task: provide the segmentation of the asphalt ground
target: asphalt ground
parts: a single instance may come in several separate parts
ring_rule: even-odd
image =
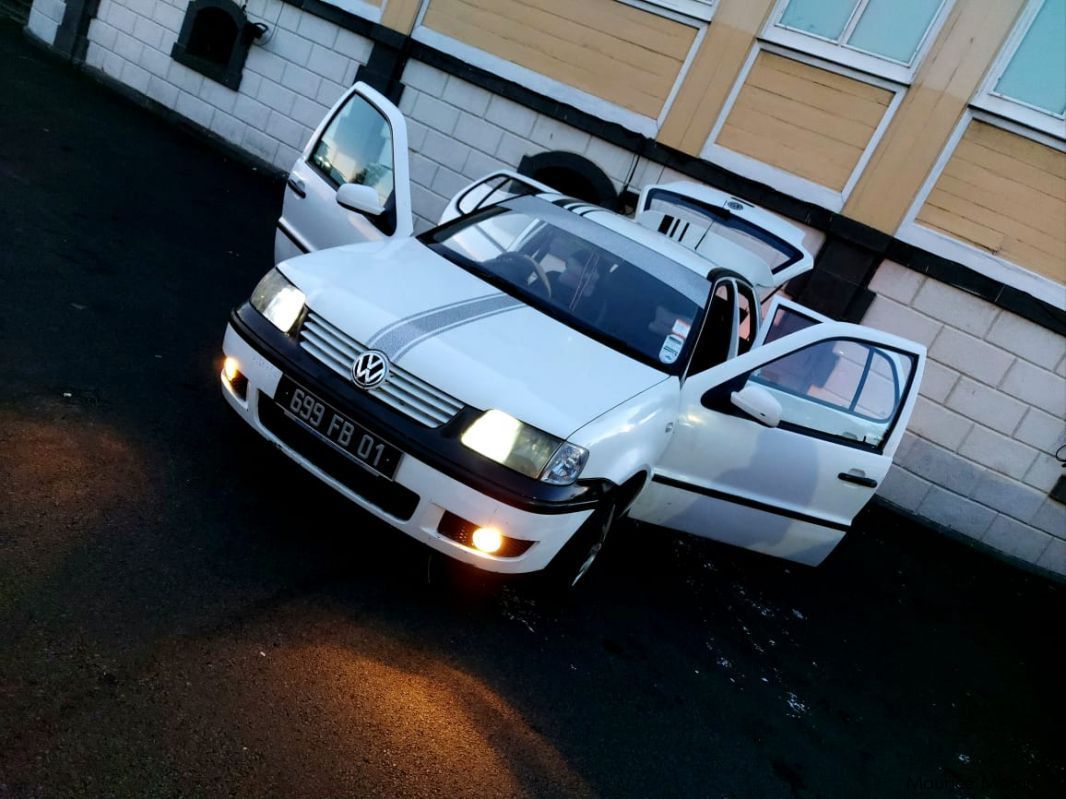
[[[0,797],[288,797],[435,796],[778,797],[1059,797],[1064,795],[1064,589],[883,512],[869,511],[823,567],[811,570],[660,530],[621,525],[580,597],[551,603],[521,585],[502,585],[460,572],[428,577],[425,550],[352,507],[240,427],[218,393],[219,346],[227,315],[269,267],[281,186],[35,49],[9,24],[0,29]]]

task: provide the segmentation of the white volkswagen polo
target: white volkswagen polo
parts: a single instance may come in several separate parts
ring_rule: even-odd
[[[467,188],[447,207],[440,226],[412,238],[404,119],[386,99],[359,83],[320,126],[290,176],[277,242],[279,261],[232,314],[224,338],[223,395],[241,417],[288,457],[370,513],[450,557],[499,573],[545,571],[571,586],[583,576],[603,545],[613,521],[621,515],[814,566],[830,553],[887,472],[916,399],[926,354],[919,344],[868,328],[829,320],[776,297],[762,316],[759,295],[812,266],[800,230],[748,203],[691,183],[649,187],[642,191],[635,220],[568,198],[512,173],[497,173]]]

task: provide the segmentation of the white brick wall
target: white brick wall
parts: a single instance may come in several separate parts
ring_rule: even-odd
[[[407,117],[411,152],[412,192],[416,231],[422,231],[435,224],[448,201],[465,185],[495,169],[503,168],[516,169],[523,156],[554,150],[564,150],[586,156],[604,170],[620,190],[637,157],[624,149],[596,139],[578,130],[425,64],[411,60],[402,75],[406,88],[401,101],[401,109]],[[657,179],[662,168],[647,168],[637,170],[649,180]],[[634,180],[634,186],[644,185]]]
[[[188,0],[103,0],[89,29],[88,64],[284,171],[291,167],[314,128],[345,89],[353,83],[358,66],[367,62],[372,42],[276,0],[249,0],[247,9],[250,19],[264,22],[273,29],[266,43],[251,45],[238,92],[232,90],[172,60],[169,54],[182,25]],[[36,0],[34,8],[47,0]]]
[[[926,343],[930,351],[919,400],[895,465],[878,493],[888,501],[1014,557],[1066,575],[1066,507],[1047,496],[1063,471],[1053,454],[1066,440],[1066,339],[967,293],[886,260],[880,267],[870,285],[878,294],[863,322]]]
[[[34,0],[26,27],[36,38],[49,45],[54,44],[57,32],[65,13],[66,3],[62,0]]]

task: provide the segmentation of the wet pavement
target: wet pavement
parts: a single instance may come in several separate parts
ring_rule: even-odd
[[[1025,797],[1064,796],[1064,589],[882,512],[868,512],[823,568],[809,570],[659,530],[622,525],[580,598],[561,604],[461,572],[428,582],[425,550],[351,507],[243,430],[218,394],[218,351],[226,315],[269,266],[281,187],[28,45],[14,27],[0,24],[0,667],[0,797],[358,796]]]

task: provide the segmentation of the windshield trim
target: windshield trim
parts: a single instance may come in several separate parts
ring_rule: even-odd
[[[640,351],[621,338],[611,335],[577,317],[564,315],[550,300],[528,292],[522,292],[520,288],[445,245],[442,240],[459,230],[505,212],[517,210],[509,206],[516,200],[532,200],[550,207],[554,212],[573,215],[568,211],[562,210],[544,200],[527,195],[483,208],[445,223],[416,236],[418,241],[443,258],[554,320],[638,362],[670,375],[683,375],[699,335],[688,336],[676,361],[671,364],[663,363],[653,356]],[[701,330],[710,293],[710,286],[708,282],[708,294],[702,304],[693,300],[698,312],[690,325],[693,331]],[[608,234],[624,237],[591,221],[584,221],[584,224],[594,225]],[[632,241],[633,246],[648,249],[638,242]],[[659,258],[670,260],[666,255],[656,254]],[[550,211],[546,216],[555,216]],[[687,268],[678,264],[679,269]]]

